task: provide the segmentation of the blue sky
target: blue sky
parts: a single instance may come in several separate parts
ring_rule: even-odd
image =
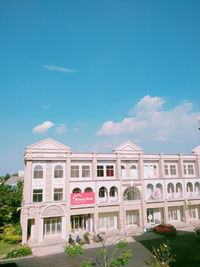
[[[1,139],[0,175],[7,173],[13,173],[23,168],[23,158],[26,146],[50,137],[71,147],[73,152],[111,152],[111,149],[129,139],[143,148],[145,153],[190,153],[193,148],[200,144],[200,135],[198,118],[200,117],[200,15],[200,1],[172,0],[174,1],[94,0],[32,1],[26,0],[14,1],[0,0],[0,7],[0,75],[0,92],[1,102],[0,111]]]

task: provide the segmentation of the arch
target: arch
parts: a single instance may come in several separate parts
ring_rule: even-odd
[[[43,177],[43,167],[41,165],[37,165],[34,167],[34,171],[33,178],[36,179],[42,179]]]
[[[173,198],[174,196],[175,191],[174,188],[174,184],[170,183],[167,185],[167,188],[168,198]]]
[[[200,195],[200,183],[199,182],[195,182],[195,193],[196,195]]]
[[[176,196],[178,197],[182,197],[183,192],[182,185],[179,181],[177,184],[176,182]]]
[[[156,187],[154,193],[154,198],[159,199],[163,197],[163,187],[161,183],[157,183],[159,184],[156,184]]]
[[[56,165],[54,169],[54,178],[63,178],[63,167],[60,165]]]
[[[152,199],[153,198],[154,186],[152,184],[148,184],[147,187],[147,199]]]
[[[193,184],[190,182],[188,182],[186,188],[186,189],[189,194],[193,192]]]
[[[121,176],[124,177],[126,176],[126,172],[125,167],[124,165],[121,165]]]
[[[117,187],[113,186],[110,188],[109,196],[112,197],[116,197],[118,193],[118,191]]]
[[[130,186],[132,187],[128,187],[124,192],[123,197],[124,195],[124,199],[125,201],[140,200],[140,193],[139,189],[135,186]]]
[[[107,192],[107,188],[105,187],[101,187],[99,190],[99,198],[106,198],[108,194]]]
[[[66,216],[65,215],[65,211],[62,206],[53,204],[51,205],[50,205],[44,208],[42,212],[41,213],[41,218],[50,217]]]
[[[73,193],[81,193],[81,189],[77,187],[78,188],[74,188],[72,192]]]
[[[92,191],[94,190],[90,187],[87,187],[86,189],[85,187],[84,193],[94,192]]]

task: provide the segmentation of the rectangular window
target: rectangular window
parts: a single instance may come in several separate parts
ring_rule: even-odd
[[[154,178],[158,176],[157,169],[157,165],[144,165],[144,177],[147,178]]]
[[[187,169],[185,164],[184,167],[184,175],[187,175]]]
[[[114,166],[110,165],[108,166],[106,166],[106,176],[114,176]]]
[[[165,165],[165,175],[168,176],[169,174],[168,165]]]
[[[170,175],[176,175],[176,165],[170,165]]]
[[[114,228],[115,226],[114,216],[110,215],[112,216],[106,215],[108,216],[100,216],[99,219],[100,229],[105,229]]]
[[[63,188],[55,188],[54,191],[54,201],[59,201],[63,200]]]
[[[33,192],[33,202],[42,202],[43,194],[43,190],[41,189],[34,189]]]
[[[71,175],[72,179],[73,177],[78,178],[79,176],[79,166],[71,166]]]
[[[189,175],[193,175],[194,174],[194,170],[193,165],[188,165],[188,173]]]
[[[82,166],[82,177],[90,177],[90,166]]]
[[[104,166],[100,165],[98,165],[97,168],[97,177],[104,177]]]

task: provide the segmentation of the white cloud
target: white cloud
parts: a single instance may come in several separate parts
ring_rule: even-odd
[[[193,112],[193,106],[191,102],[185,101],[171,110],[164,110],[162,105],[166,102],[163,98],[159,97],[152,97],[148,95],[143,98],[130,110],[129,115],[133,116],[122,119],[124,120],[118,122],[108,121],[103,124],[101,128],[97,133],[97,135],[108,135],[112,136],[134,134],[134,138],[149,140],[164,141],[171,139],[181,138],[183,139],[187,137],[192,139],[192,136],[196,130],[198,125],[197,120],[200,116],[200,112]]]
[[[50,107],[48,105],[44,105],[43,104],[42,109],[48,109]]]
[[[42,65],[41,67],[48,70],[53,71],[58,71],[66,73],[74,73],[77,71],[69,68],[68,68],[56,66],[50,65]]]
[[[57,126],[56,129],[55,129],[58,134],[63,134],[61,133],[67,132],[67,128],[65,124],[61,124]]]
[[[47,121],[43,123],[42,124],[37,126],[33,128],[33,132],[36,133],[41,133],[45,132],[53,126],[55,125],[51,122],[49,121]]]

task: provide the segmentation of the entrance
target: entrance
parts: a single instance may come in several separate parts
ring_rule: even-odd
[[[55,217],[53,218],[45,218],[44,221],[44,236],[54,235],[59,234],[62,232],[62,222],[61,217]]]
[[[159,208],[155,209],[147,209],[147,219],[148,223],[158,224],[163,222],[164,221],[163,216],[163,210],[162,208]]]
[[[76,231],[81,230],[79,229],[90,231],[92,231],[92,216],[91,218],[90,214],[86,214],[88,215],[79,215],[71,216],[71,228]]]
[[[28,219],[28,223],[27,236],[27,240],[32,239],[34,239],[34,235],[35,223],[35,219]]]
[[[179,221],[183,221],[183,208],[181,207],[171,207],[170,209],[169,207],[168,214],[169,221],[175,221],[173,220]]]

